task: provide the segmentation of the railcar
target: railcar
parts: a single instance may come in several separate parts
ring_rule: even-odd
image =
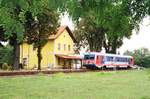
[[[116,67],[125,68],[132,68],[134,65],[134,60],[132,56],[123,55],[111,54],[106,53],[106,54],[95,52],[89,52],[84,54],[83,65],[84,66],[91,69],[102,68],[112,68]]]

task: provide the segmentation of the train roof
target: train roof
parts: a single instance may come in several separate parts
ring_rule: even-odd
[[[114,54],[106,53],[94,52],[87,52],[83,55],[90,54],[95,54],[99,55],[108,56],[119,57],[130,58],[134,58],[132,56],[126,55],[122,55]]]

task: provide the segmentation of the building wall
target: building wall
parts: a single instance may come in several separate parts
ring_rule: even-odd
[[[67,31],[66,29],[63,34],[62,32],[61,35],[54,40],[49,40],[46,44],[42,49],[41,55],[42,54],[41,68],[53,67],[57,67],[59,68],[63,67],[64,63],[64,60],[62,59],[60,59],[60,64],[58,64],[58,57],[55,56],[55,54],[63,54],[67,55],[70,54],[74,54],[74,50],[73,47],[74,43],[72,39]],[[25,68],[29,69],[33,69],[36,65],[36,67],[38,66],[37,49],[35,49],[34,50],[33,45],[30,45],[24,42],[20,47],[20,61],[21,63],[25,63],[26,64]],[[58,46],[60,43],[60,49],[59,51]],[[70,45],[70,49],[69,51],[69,47]],[[69,61],[65,61],[67,62]],[[67,64],[69,63],[65,63]]]
[[[34,50],[33,45],[30,45],[26,43],[23,43],[20,47],[20,61],[21,63],[25,63],[26,64],[25,68],[29,69],[33,69],[36,65],[37,68],[38,64],[37,51],[37,49],[35,49]],[[55,41],[51,40],[46,43],[46,44],[42,49],[41,55],[42,54],[41,68],[47,68],[48,66],[52,66],[54,63],[54,42]],[[26,57],[26,61],[25,59]]]
[[[55,41],[55,51],[56,53],[65,54],[74,54],[74,52],[73,47],[74,43],[68,32],[65,30]],[[59,43],[61,47],[60,46],[60,50],[58,49],[58,45]],[[68,49],[68,45],[70,45],[70,52]],[[64,49],[64,44],[66,44],[66,49]]]
[[[50,67],[54,66],[54,40],[49,40],[47,44],[43,47],[42,51],[41,55],[42,53],[42,62],[41,63],[43,68]]]
[[[37,62],[36,51],[37,50],[33,50],[33,46],[28,44],[24,42],[20,47],[20,51],[21,49],[20,54],[21,63],[23,63],[25,68],[28,69],[30,69],[34,67],[34,64],[35,66]]]
[[[66,29],[55,41],[55,54],[66,54],[64,55],[74,54],[74,50],[73,47],[74,43],[73,39],[72,39]],[[62,66],[62,65],[64,62],[61,58],[61,61],[60,59],[61,65],[59,65],[58,63],[58,59],[59,58],[55,57],[55,65],[57,66]],[[60,50],[59,47],[59,43],[60,45]],[[69,51],[69,47],[70,45],[70,49]]]

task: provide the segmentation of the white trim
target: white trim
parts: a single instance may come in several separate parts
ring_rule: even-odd
[[[55,46],[56,48],[55,42],[55,38],[54,41],[54,50],[53,48],[54,52],[53,50],[53,56],[54,60],[53,67],[55,67],[56,63],[55,55],[57,53],[55,52],[56,50]]]

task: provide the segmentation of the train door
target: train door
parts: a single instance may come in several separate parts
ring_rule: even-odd
[[[101,65],[103,62],[103,56],[100,56],[100,55],[96,57],[96,63],[97,65]]]
[[[96,64],[99,65],[100,63],[100,58],[102,58],[98,55],[97,54],[96,60]]]
[[[134,60],[135,59],[131,58],[130,63],[132,65],[134,65]]]

